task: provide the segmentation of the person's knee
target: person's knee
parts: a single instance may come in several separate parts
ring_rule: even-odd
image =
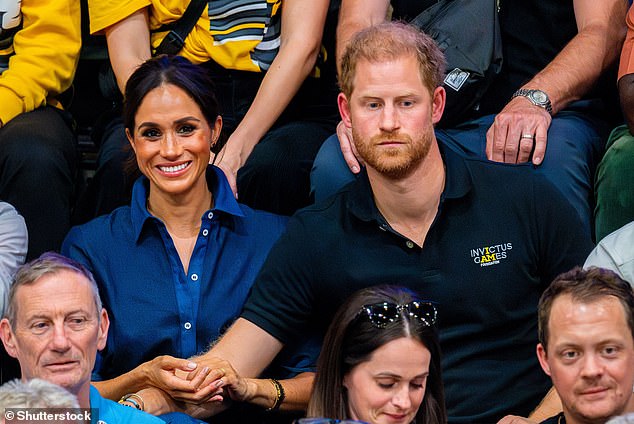
[[[597,169],[595,189],[596,193],[595,226],[597,241],[618,228],[634,219],[634,189],[630,183],[634,177],[634,138],[625,127],[617,128],[612,134],[608,142],[609,147]]]

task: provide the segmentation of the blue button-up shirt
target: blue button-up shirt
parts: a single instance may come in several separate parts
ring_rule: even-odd
[[[93,274],[99,286],[102,301],[110,316],[111,323],[106,348],[100,353],[93,377],[97,380],[113,378],[159,355],[166,354],[184,358],[203,352],[239,314],[249,292],[255,277],[270,249],[285,227],[287,218],[256,210],[237,203],[222,170],[211,165],[207,171],[207,182],[214,199],[214,207],[203,214],[199,233],[186,274],[170,236],[163,222],[149,213],[146,206],[150,182],[143,176],[135,183],[131,204],[71,230],[62,246],[62,253],[84,264]]]

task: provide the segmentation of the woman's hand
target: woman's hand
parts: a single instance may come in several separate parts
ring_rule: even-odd
[[[213,384],[221,375],[218,370],[213,370],[209,367],[201,366],[189,360],[176,358],[167,355],[163,355],[143,364],[141,367],[148,384],[164,391],[177,401],[188,401],[198,404],[211,399],[215,396],[219,396],[223,391],[218,384],[204,386],[204,381],[208,376]],[[191,374],[193,378],[186,378]],[[217,399],[221,400],[222,396]]]

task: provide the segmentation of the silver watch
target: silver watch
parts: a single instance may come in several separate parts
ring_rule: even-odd
[[[536,89],[526,89],[520,88],[512,95],[512,99],[519,96],[527,98],[531,103],[544,109],[550,114],[552,115],[552,107],[551,102],[548,96],[544,91]]]

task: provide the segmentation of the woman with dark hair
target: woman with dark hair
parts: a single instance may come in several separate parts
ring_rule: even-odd
[[[104,397],[117,400],[122,398],[140,409],[149,404],[134,392],[149,387],[157,387],[178,398],[178,393],[201,391],[210,394],[220,387],[196,387],[212,371],[216,379],[230,372],[233,384],[244,387],[244,378],[236,381],[230,365],[220,365],[213,371],[206,367],[197,371],[198,379],[188,381],[177,376],[179,370],[183,375],[196,369],[196,364],[186,359],[204,351],[239,314],[255,277],[271,247],[285,227],[286,218],[255,210],[236,202],[224,172],[209,164],[210,150],[218,138],[222,124],[211,80],[205,71],[182,58],[162,56],[144,63],[132,74],[126,87],[124,109],[125,130],[142,176],[135,183],[131,204],[71,230],[61,252],[83,264],[93,273],[111,322],[106,348],[99,354],[94,374],[95,385]],[[253,382],[251,393],[264,408],[278,405],[275,385],[269,380]],[[292,365],[294,374],[313,362],[308,358]],[[239,400],[251,401],[238,395]]]
[[[447,422],[440,364],[441,356],[438,338],[434,326],[437,316],[436,307],[430,302],[422,300],[409,289],[391,286],[379,286],[361,290],[354,294],[336,313],[325,337],[318,363],[317,373],[308,410],[308,416],[360,420],[371,424],[394,423],[438,424]]]

